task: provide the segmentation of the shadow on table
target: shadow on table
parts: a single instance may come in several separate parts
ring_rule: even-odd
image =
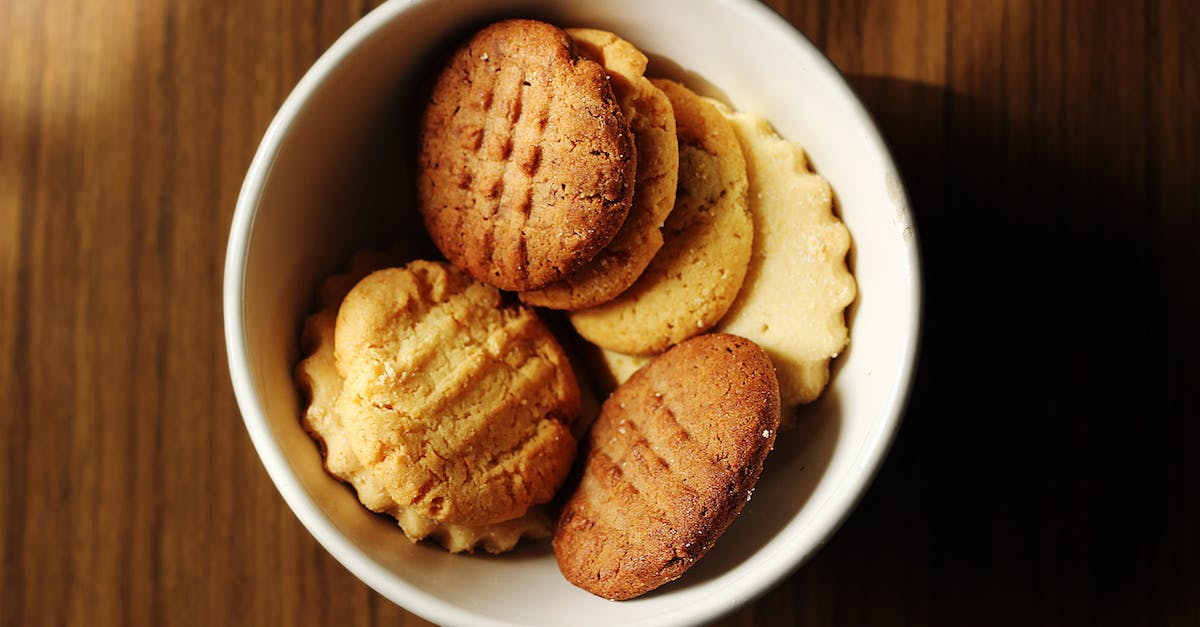
[[[785,583],[728,622],[770,623],[773,616],[803,617],[810,624],[1134,624],[1195,619],[1200,613],[1200,549],[1193,530],[1200,527],[1200,466],[1197,462],[1197,335],[1197,234],[1173,226],[1197,184],[1154,157],[1155,146],[1113,114],[1039,111],[1034,105],[1005,108],[921,83],[852,75],[848,78],[878,122],[905,179],[922,249],[926,298],[923,351],[907,417],[888,461],[862,504],[827,548]]]

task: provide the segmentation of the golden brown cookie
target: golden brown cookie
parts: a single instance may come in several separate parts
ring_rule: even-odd
[[[418,173],[418,194],[421,213],[433,241],[447,258],[479,280],[506,290],[535,290],[574,272],[611,241],[626,218],[633,193],[636,164],[634,143],[602,66],[576,55],[567,33],[552,25],[532,20],[506,20],[484,28],[456,51],[434,84],[422,121]]]
[[[753,339],[769,353],[777,367],[785,415],[798,404],[814,401],[829,382],[829,363],[850,341],[843,311],[856,298],[856,283],[845,262],[852,242],[848,230],[833,212],[833,195],[828,181],[812,171],[801,147],[780,137],[764,118],[716,105],[731,122],[745,155],[749,181],[751,213],[755,221],[754,248],[747,275],[746,285],[716,329]]]
[[[634,137],[637,157],[636,183],[631,206],[624,224],[610,244],[574,273],[539,290],[522,292],[521,299],[529,304],[557,309],[573,310],[594,306],[610,300],[631,286],[640,275],[663,244],[662,230],[664,221],[674,206],[679,160],[674,114],[669,98],[644,76],[648,58],[630,43],[609,32],[592,29],[567,29],[583,56],[601,63],[610,76],[610,82]]]
[[[376,269],[398,263],[400,254],[375,251],[360,251],[353,256],[345,272],[331,277],[322,282],[317,291],[317,311],[306,320],[301,339],[302,348],[306,356],[296,368],[297,381],[308,402],[303,417],[304,426],[322,446],[326,468],[330,474],[353,485],[361,502],[371,510],[392,513],[396,504],[366,470],[351,449],[340,417],[335,410],[336,399],[340,394],[343,380],[337,371],[334,358],[334,333],[337,311],[346,294],[358,280]]]
[[[369,509],[396,517],[405,535],[414,541],[429,537],[437,540],[451,552],[471,551],[478,546],[493,554],[511,550],[522,537],[540,538],[550,536],[553,520],[549,506],[535,506],[523,517],[491,525],[467,526],[434,521],[419,514],[412,508],[401,508],[359,459],[350,446],[349,438],[335,407],[344,380],[337,371],[334,355],[335,316],[347,292],[361,279],[375,270],[401,263],[403,257],[397,252],[360,251],[353,256],[345,273],[332,276],[320,285],[317,296],[317,311],[306,320],[302,340],[302,347],[306,356],[296,367],[296,379],[307,401],[302,420],[305,428],[321,446],[326,469],[334,477],[351,484],[361,503]]]
[[[604,348],[635,355],[653,354],[715,326],[733,302],[742,283],[750,257],[754,229],[747,208],[747,184],[745,164],[741,149],[729,123],[714,106],[674,81],[655,79],[654,83],[668,96],[675,112],[679,149],[679,175],[675,206],[664,224],[664,244],[635,284],[611,302],[570,313],[571,322],[583,337]]]
[[[503,307],[497,290],[476,282],[448,264],[417,261],[404,268],[379,270],[359,282],[346,298],[338,314],[335,348],[338,370],[345,380],[337,406],[358,457],[399,504],[435,521],[474,526],[494,523],[522,516],[530,505],[548,501],[567,473],[575,451],[569,427],[578,410],[579,396],[574,376],[559,345],[530,309]]]
[[[586,462],[579,486],[566,503],[554,531],[553,547],[560,570],[570,582],[594,594],[616,601],[636,597],[679,577],[712,546],[744,506],[762,470],[763,462],[774,443],[780,415],[778,386],[769,357],[750,340],[726,334],[706,334],[677,345],[634,374],[604,404],[589,436]]]
[[[493,524],[523,516],[531,505],[549,502],[569,470],[576,450],[570,427],[579,410],[579,390],[564,351],[531,309],[503,306],[498,290],[477,282],[447,263],[415,261],[404,268],[379,269],[359,282],[345,298],[338,313],[335,336],[335,364],[344,381],[336,406],[356,456],[399,505],[434,521],[473,526]]]

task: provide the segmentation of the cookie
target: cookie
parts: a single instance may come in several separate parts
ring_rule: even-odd
[[[634,283],[663,244],[662,229],[664,221],[674,205],[678,173],[679,158],[674,115],[670,100],[644,76],[648,58],[630,43],[609,32],[592,29],[567,29],[583,57],[598,61],[609,74],[612,87],[633,135],[637,157],[637,171],[632,203],[626,220],[614,239],[591,260],[572,274],[541,289],[520,293],[521,300],[529,304],[556,309],[574,310],[594,306],[613,299]]]
[[[351,485],[361,503],[370,510],[395,517],[408,538],[414,541],[429,538],[435,539],[452,552],[471,551],[479,547],[493,554],[511,550],[522,537],[540,538],[550,536],[553,518],[549,506],[535,506],[523,517],[491,525],[468,526],[437,522],[418,514],[416,510],[399,506],[352,450],[348,435],[335,406],[343,384],[334,360],[334,337],[337,312],[347,292],[360,280],[374,270],[398,264],[402,258],[398,252],[361,251],[353,256],[345,273],[333,276],[322,282],[317,294],[317,311],[306,320],[302,337],[302,348],[306,356],[296,367],[296,380],[306,400],[302,421],[305,428],[321,447],[325,468],[334,477]]]
[[[776,365],[785,410],[816,399],[829,382],[829,362],[846,347],[849,337],[844,311],[856,298],[856,283],[845,262],[851,246],[850,232],[833,211],[833,195],[828,181],[812,171],[801,147],[780,137],[763,118],[717,105],[732,125],[746,158],[751,212],[754,218],[754,243],[745,286],[716,329],[750,338],[767,350]]]
[[[738,141],[729,123],[713,105],[677,82],[655,79],[654,83],[668,96],[675,112],[679,151],[679,173],[675,206],[665,222],[664,244],[635,284],[615,299],[599,306],[571,312],[570,320],[582,336],[604,348],[635,355],[654,354],[714,326],[732,304],[743,281],[752,250],[753,226],[747,207],[747,184],[745,164]]]
[[[609,243],[624,223],[633,195],[636,166],[635,145],[602,66],[576,55],[568,34],[553,25],[531,20],[506,20],[485,27],[454,53],[434,84],[421,123],[418,165],[418,204],[427,230],[443,255],[477,279],[505,290],[535,290],[574,272]]]
[[[565,504],[554,531],[553,548],[561,572],[573,584],[604,598],[620,600],[636,597],[679,577],[710,549],[747,502],[775,440],[780,414],[778,386],[769,357],[751,341],[727,334],[705,334],[675,346],[636,373],[607,399],[589,435],[586,461],[579,485]]]
[[[336,368],[333,343],[337,311],[346,294],[356,282],[375,269],[397,263],[399,255],[375,251],[361,251],[353,256],[345,272],[331,277],[322,282],[317,291],[317,311],[306,319],[301,338],[301,347],[306,356],[296,367],[296,380],[308,401],[303,416],[303,424],[322,446],[326,470],[332,475],[353,485],[360,501],[372,511],[394,513],[395,503],[369,473],[351,449],[340,417],[334,407],[341,390],[343,380]]]
[[[632,374],[646,365],[653,360],[653,356],[640,356],[628,355],[590,345],[591,350],[584,352],[589,370],[596,385],[598,393],[605,395],[610,393],[627,380]]]
[[[579,393],[575,377],[559,344],[530,308],[502,306],[500,293],[446,263],[416,261],[403,268],[382,269],[367,276],[348,293],[338,312],[335,335],[335,364],[344,381],[336,406],[356,456],[397,503],[435,521],[476,527],[522,517],[530,506],[549,501],[569,471],[575,452],[575,441],[569,429],[579,410]]]

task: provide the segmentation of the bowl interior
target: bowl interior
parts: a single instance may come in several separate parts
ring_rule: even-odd
[[[916,248],[903,190],[874,127],[833,67],[782,20],[755,2],[708,0],[573,2],[472,0],[410,3],[392,0],[358,23],[322,57],[285,103],[256,156],[239,201],[227,259],[226,324],[234,383],[248,428],[270,474],[301,520],[337,559],[383,595],[438,623],[582,625],[687,622],[708,619],[754,597],[813,552],[840,522],[868,482],[893,435],[906,394],[914,357],[919,311],[919,277]],[[612,30],[650,54],[653,72],[672,75],[771,120],[782,135],[805,146],[817,170],[832,182],[840,212],[855,239],[851,262],[861,294],[850,312],[852,345],[835,363],[834,381],[822,399],[804,411],[795,430],[781,433],[752,500],[714,549],[680,580],[642,598],[622,603],[607,602],[571,586],[558,572],[547,543],[527,543],[506,556],[450,556],[437,547],[407,542],[393,522],[362,509],[351,490],[324,473],[317,447],[299,425],[300,401],[292,377],[302,319],[311,311],[314,287],[359,247],[384,245],[397,236],[420,237],[404,174],[413,96],[435,55],[471,28],[503,15],[538,17],[566,26],[590,26]]]

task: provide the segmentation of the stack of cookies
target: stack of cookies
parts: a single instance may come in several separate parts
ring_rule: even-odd
[[[817,397],[828,381],[828,363],[848,342],[843,312],[856,295],[846,263],[850,235],[833,214],[829,185],[811,171],[800,148],[778,137],[766,122],[698,95],[676,81],[646,77],[647,57],[633,45],[604,30],[561,28],[533,20],[507,20],[484,27],[456,50],[438,71],[420,122],[417,193],[423,224],[445,260],[408,261],[403,254],[362,253],[318,291],[318,310],[306,323],[298,381],[308,400],[304,425],[322,445],[328,472],[352,485],[366,508],[393,515],[410,539],[434,538],[451,551],[508,551],[522,537],[551,536],[559,567],[570,582],[607,599],[634,598],[682,575],[719,538],[749,498],[785,413]],[[581,410],[579,381],[563,346],[541,318],[558,309],[598,356],[592,363],[612,388],[593,423]]]

